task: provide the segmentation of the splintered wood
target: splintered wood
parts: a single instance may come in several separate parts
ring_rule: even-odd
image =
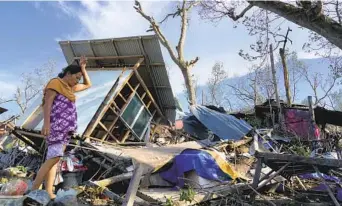
[[[200,143],[193,141],[187,142],[179,144],[162,147],[148,147],[132,149],[127,148],[123,148],[113,147],[106,145],[92,145],[99,150],[108,154],[114,158],[119,158],[117,157],[126,158],[132,158],[134,161],[144,165],[144,170],[143,175],[153,171],[154,169],[159,167],[165,164],[169,161],[175,156],[179,154],[186,149],[201,149],[202,145]]]

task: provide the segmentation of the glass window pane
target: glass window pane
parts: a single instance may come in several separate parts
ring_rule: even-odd
[[[133,131],[140,137],[142,134],[146,126],[147,125],[150,118],[150,115],[146,109],[144,108],[140,114],[138,118],[133,127]]]
[[[135,96],[134,96],[126,108],[122,115],[122,117],[128,125],[132,126],[132,124],[136,116],[143,105],[142,104],[140,100]]]

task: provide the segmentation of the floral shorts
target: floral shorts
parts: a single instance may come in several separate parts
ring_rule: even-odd
[[[66,143],[62,142],[60,143],[56,143],[48,146],[47,154],[46,156],[46,160],[47,160],[58,157],[62,157],[64,155],[64,151],[65,149]]]

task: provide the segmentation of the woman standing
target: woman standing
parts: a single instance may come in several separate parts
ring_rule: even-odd
[[[77,116],[75,102],[76,98],[74,93],[82,91],[91,87],[91,82],[85,68],[86,66],[86,60],[83,56],[80,61],[80,66],[74,65],[69,65],[59,74],[57,78],[52,79],[47,85],[44,91],[43,105],[44,119],[44,124],[42,130],[42,134],[47,137],[46,140],[48,146],[46,160],[43,164],[38,172],[35,180],[33,184],[32,190],[38,189],[45,179],[45,186],[46,190],[49,194],[51,199],[53,199],[57,196],[53,193],[53,186],[56,175],[58,162],[63,155],[67,144],[68,144],[72,134],[77,130]],[[79,83],[79,82],[83,75],[83,83]]]

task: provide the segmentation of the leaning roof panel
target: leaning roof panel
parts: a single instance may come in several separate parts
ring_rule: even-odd
[[[175,106],[174,97],[166,70],[158,38],[154,35],[150,35],[148,36],[142,36],[119,38],[75,41],[63,41],[59,42],[67,62],[70,64],[74,62],[74,58],[82,56],[82,55],[90,57],[116,57],[120,56],[125,58],[120,59],[88,60],[88,66],[98,70],[112,68],[133,66],[139,58],[144,57],[145,61],[139,68],[138,71],[157,102],[161,110],[168,119],[173,122],[175,121]]]

